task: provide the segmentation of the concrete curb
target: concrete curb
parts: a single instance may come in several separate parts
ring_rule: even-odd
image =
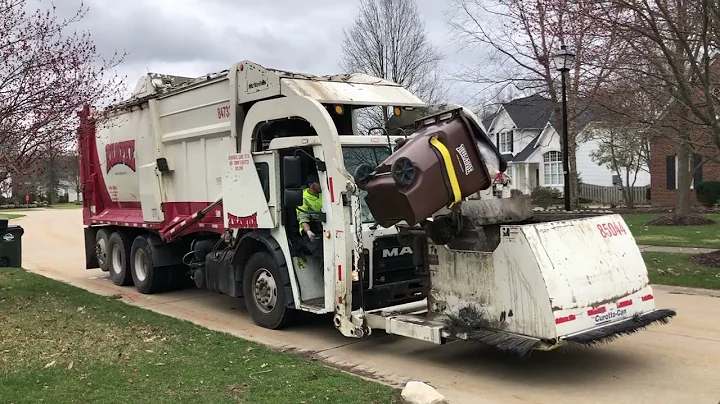
[[[662,246],[637,245],[641,252],[655,252],[666,253],[689,254],[701,254],[710,253],[718,251],[718,249],[695,247],[684,247]]]
[[[652,288],[658,290],[666,292],[672,294],[682,294],[687,295],[706,296],[711,297],[720,298],[720,290],[683,287],[663,285],[657,284],[651,284]]]

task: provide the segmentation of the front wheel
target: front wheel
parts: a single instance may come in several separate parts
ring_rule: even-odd
[[[243,275],[243,293],[247,309],[251,317],[256,324],[265,328],[276,329],[284,327],[291,318],[291,309],[287,308],[283,285],[277,263],[268,253],[260,252],[253,255],[247,262]]]

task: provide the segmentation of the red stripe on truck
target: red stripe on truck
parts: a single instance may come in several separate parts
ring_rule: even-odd
[[[590,310],[588,310],[588,316],[592,316],[604,313],[606,312],[606,307],[604,306],[594,309]]]
[[[650,294],[643,296],[642,299],[643,302],[646,301],[654,299],[654,296],[651,294]]]
[[[329,187],[331,202],[333,203],[335,202],[334,189],[333,178],[331,177],[329,177]]]
[[[632,305],[632,300],[630,299],[626,300],[625,300],[618,303],[617,307],[620,308],[626,307]]]
[[[576,316],[572,314],[571,315],[564,317],[560,317],[555,319],[556,324],[561,324],[566,322],[573,321],[576,319]]]
[[[342,266],[340,265],[338,265],[338,281],[342,281]]]

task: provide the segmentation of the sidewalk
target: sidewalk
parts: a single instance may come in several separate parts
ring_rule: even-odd
[[[703,254],[718,251],[718,249],[705,248],[683,247],[659,246],[655,246],[639,245],[640,251],[643,252],[650,252],[673,253],[698,254]]]

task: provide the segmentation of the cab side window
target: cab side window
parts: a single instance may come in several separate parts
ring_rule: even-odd
[[[256,163],[256,168],[267,203],[270,199],[270,191],[269,164],[262,162],[264,163]]]

